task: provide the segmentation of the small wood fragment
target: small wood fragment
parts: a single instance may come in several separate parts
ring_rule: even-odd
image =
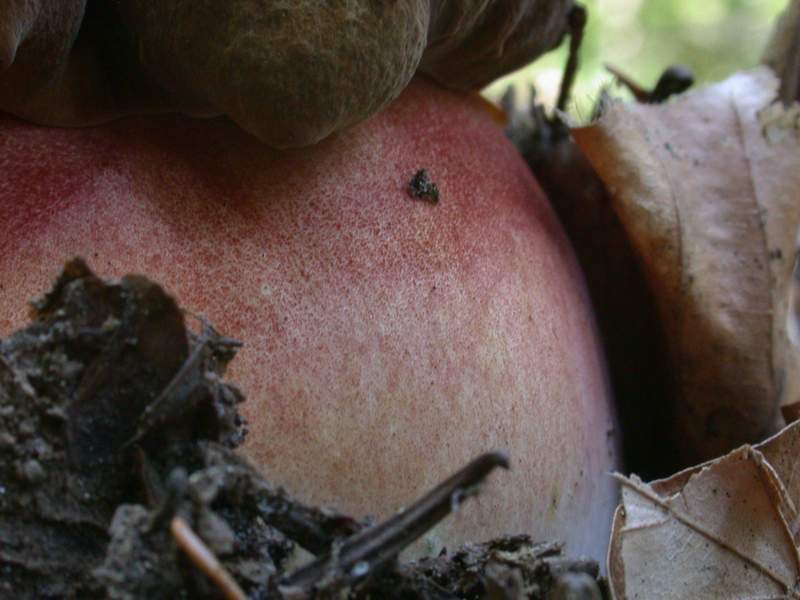
[[[178,546],[183,550],[193,563],[199,569],[214,582],[227,600],[247,600],[246,596],[236,582],[224,568],[213,553],[194,532],[185,520],[178,516],[174,516],[170,523],[170,530]]]
[[[392,560],[404,549],[456,509],[463,500],[477,493],[479,484],[497,467],[509,468],[509,459],[503,452],[489,452],[478,457],[417,501],[408,508],[382,523],[354,535],[328,554],[323,556],[292,574],[284,580],[283,587],[311,591],[321,584],[345,584],[368,574]]]

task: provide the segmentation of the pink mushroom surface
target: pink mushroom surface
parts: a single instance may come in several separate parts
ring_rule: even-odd
[[[392,105],[364,123],[302,151],[274,152],[224,119],[198,120],[174,116],[133,117],[89,129],[53,129],[32,125],[7,116],[0,118],[0,336],[26,324],[26,300],[46,290],[66,259],[80,254],[102,277],[141,272],[162,283],[187,308],[204,315],[224,333],[245,342],[228,375],[248,396],[243,409],[251,427],[243,452],[273,481],[305,501],[332,505],[360,516],[387,517],[482,451],[501,447],[511,453],[512,471],[493,476],[484,494],[427,536],[425,551],[507,533],[531,533],[535,538],[565,540],[567,551],[602,558],[618,493],[607,473],[619,467],[618,443],[605,366],[581,272],[546,198],[490,113],[478,99],[417,79]],[[421,168],[439,188],[439,202],[410,197],[406,186]]]

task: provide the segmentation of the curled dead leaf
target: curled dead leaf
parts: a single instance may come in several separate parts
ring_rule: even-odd
[[[800,510],[800,463],[798,459],[800,455],[800,422],[794,422],[783,430],[756,447],[764,456],[782,482],[786,495],[784,503],[788,508],[784,508],[784,515],[792,533],[796,545],[800,545],[800,520],[798,510]]]
[[[635,478],[618,477],[623,486],[622,501],[615,516],[608,556],[609,580],[616,600],[641,597],[676,600],[714,598],[800,598],[800,581],[798,548],[800,525],[797,508],[800,503],[800,422],[796,422],[757,446],[744,446],[718,459],[687,469],[668,478],[646,484]]]
[[[655,301],[668,348],[668,371],[676,399],[671,433],[684,465],[722,454],[740,444],[758,441],[775,431],[781,424],[779,405],[797,397],[800,361],[797,348],[790,345],[786,326],[800,208],[795,191],[800,188],[800,137],[795,120],[786,116],[791,109],[773,105],[778,81],[766,67],[735,75],[722,83],[688,93],[665,105],[611,104],[597,124],[574,130],[573,135],[612,196],[612,204],[640,260]]]
[[[615,598],[656,598],[660,600],[739,598],[800,598],[797,582],[800,577],[800,557],[786,516],[794,510],[779,476],[761,452],[754,448],[745,446],[683,478],[672,493],[659,493],[657,489],[636,479],[620,478],[623,488],[621,510],[617,518],[609,564],[609,574]]]

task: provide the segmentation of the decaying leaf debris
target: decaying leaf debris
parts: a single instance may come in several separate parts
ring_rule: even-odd
[[[737,74],[721,83],[688,93],[664,105],[611,104],[596,124],[573,130],[575,139],[608,190],[615,211],[641,265],[656,305],[667,348],[665,365],[675,401],[666,424],[684,465],[717,456],[739,445],[761,440],[782,425],[779,406],[797,399],[799,354],[788,342],[786,321],[800,212],[796,192],[800,185],[800,134],[793,116],[797,111],[775,103],[778,81],[767,68]]]
[[[743,445],[724,456],[647,484],[637,476],[619,477],[623,499],[615,515],[608,557],[608,571],[614,599],[694,600],[800,598],[800,422],[800,325],[800,204],[797,200],[800,168],[800,134],[797,103],[798,3],[792,1],[775,38],[781,82],[765,68],[737,74],[726,81],[685,95],[659,107],[659,94],[633,86],[638,103],[623,104],[601,97],[593,125],[572,130],[577,146],[567,136],[567,127],[559,116],[549,118],[536,104],[527,112],[516,111],[511,93],[504,99],[511,118],[509,133],[554,202],[584,266],[605,340],[628,443],[626,458],[635,470],[662,471],[670,463],[654,464],[656,444],[684,465],[721,453],[742,442],[761,440],[784,421],[793,423],[757,446]],[[680,94],[689,80],[679,72],[678,86],[664,86]]]
[[[800,422],[795,422],[776,435],[755,447],[744,446],[723,457],[678,473],[672,477],[647,484],[637,479],[620,477],[623,487],[623,500],[615,516],[610,548],[608,569],[615,599],[648,597],[666,600],[736,598],[800,598],[800,555],[798,551],[800,524],[797,508],[800,504],[800,466],[797,461],[800,444]]]
[[[157,285],[138,275],[107,283],[94,276],[81,260],[70,261],[51,292],[34,304],[32,325],[0,342],[0,596],[23,598],[137,599],[142,598],[484,598],[516,600],[531,598],[599,600],[607,596],[594,562],[564,559],[557,544],[533,542],[525,536],[503,538],[411,563],[398,563],[397,554],[459,505],[493,468],[508,464],[501,453],[489,453],[477,458],[405,511],[374,527],[331,510],[304,506],[272,486],[233,450],[247,432],[235,406],[244,399],[236,388],[221,379],[238,346],[201,320],[197,332],[188,331],[178,305]],[[300,548],[313,557],[295,569]]]

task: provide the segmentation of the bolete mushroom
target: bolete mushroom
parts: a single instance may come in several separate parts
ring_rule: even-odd
[[[93,128],[59,129],[36,126],[6,115],[0,125],[0,335],[25,322],[24,299],[46,287],[65,258],[80,254],[103,277],[139,271],[164,284],[186,306],[205,315],[223,332],[245,342],[230,374],[250,399],[243,407],[251,429],[244,451],[272,479],[306,501],[335,505],[354,514],[381,517],[392,513],[478,453],[495,447],[510,450],[513,474],[494,481],[484,496],[426,539],[431,549],[506,533],[532,533],[536,538],[565,540],[568,551],[602,557],[617,493],[607,472],[619,467],[615,420],[603,358],[581,272],[546,198],[485,104],[469,92],[448,90],[427,78],[417,78],[401,93],[415,69],[454,87],[479,85],[557,42],[569,2],[325,2],[268,2],[192,3],[114,3],[113,26],[129,35],[131,45],[116,55],[135,76],[128,87],[113,88],[122,75],[96,68],[89,100],[77,98],[78,79],[70,80],[73,52],[50,64],[61,74],[49,88],[16,69],[32,46],[23,44],[0,81],[2,108],[41,123],[87,124],[128,113],[192,108],[191,113],[225,113],[267,142],[278,146],[308,143],[366,118],[399,94],[399,98],[363,122],[308,148],[278,153],[223,119],[199,120],[173,115],[131,117]],[[281,51],[254,53],[272,30],[281,32]],[[439,194],[409,195],[408,186],[421,170],[420,180]],[[97,27],[85,18],[73,50]],[[95,65],[114,58],[88,52]]]

